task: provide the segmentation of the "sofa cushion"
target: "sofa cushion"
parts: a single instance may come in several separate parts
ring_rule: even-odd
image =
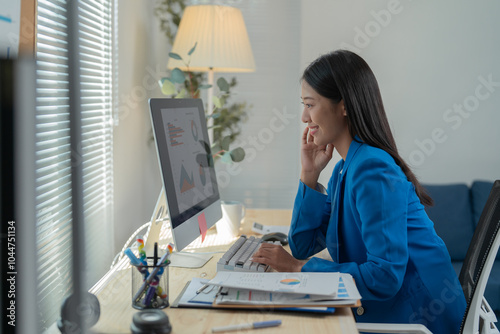
[[[480,217],[490,193],[493,186],[493,182],[485,181],[473,181],[471,188],[471,193],[473,221],[476,227]]]
[[[434,199],[434,206],[426,208],[427,213],[434,224],[436,232],[443,240],[446,245],[452,261],[463,261],[474,232],[474,227],[471,206],[470,189],[464,184],[450,184],[448,185],[424,185],[429,194]]]
[[[462,261],[452,261],[452,265],[457,275],[458,278],[460,274],[460,273],[463,263]]]

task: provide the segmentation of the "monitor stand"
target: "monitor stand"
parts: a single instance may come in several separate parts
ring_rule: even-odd
[[[147,233],[147,238],[145,242],[145,250],[146,254],[153,254],[154,250],[154,244],[158,242],[158,245],[167,243],[169,240],[160,241],[160,234],[163,223],[170,220],[168,217],[168,209],[166,200],[165,189],[162,187],[155,207],[151,219],[151,224]],[[209,254],[178,252],[180,251],[174,251],[170,257],[170,266],[174,267],[189,268],[202,268],[213,256]],[[168,223],[172,231],[172,241],[173,239],[173,229],[171,223]]]

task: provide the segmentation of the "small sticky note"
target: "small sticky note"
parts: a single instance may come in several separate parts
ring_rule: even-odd
[[[207,229],[207,224],[206,220],[205,215],[206,214],[202,213],[198,216],[198,222],[200,231],[202,238],[202,243],[204,240],[206,235]]]

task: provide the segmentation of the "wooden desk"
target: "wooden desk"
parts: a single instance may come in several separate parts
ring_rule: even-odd
[[[241,310],[226,310],[175,308],[166,308],[165,311],[172,325],[172,333],[211,333],[212,327],[243,323],[278,319],[282,319],[282,326],[272,328],[260,329],[254,334],[279,333],[358,333],[353,316],[349,308],[338,308],[334,315],[323,315],[294,312],[280,312],[269,310],[257,310],[253,311]],[[109,272],[93,289],[100,302],[101,310],[101,316],[99,322],[92,328],[92,332],[101,333],[130,333],[130,326],[133,314],[138,311],[131,307],[131,269],[121,269],[117,265],[115,270]],[[169,298],[170,304],[179,295],[186,282],[195,277],[213,278],[216,273],[216,263],[223,253],[216,253],[212,259],[201,269],[170,268],[169,275]],[[247,210],[246,217],[241,229],[242,234],[254,234],[251,230],[251,225],[255,220],[265,225],[282,225],[289,224],[291,217],[291,210]],[[199,250],[200,252],[217,251],[226,251],[229,245],[208,247]]]

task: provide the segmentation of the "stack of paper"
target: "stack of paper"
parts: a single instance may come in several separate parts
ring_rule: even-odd
[[[215,296],[214,307],[221,307],[231,305],[235,307],[305,307],[334,307],[347,306],[351,307],[358,306],[361,297],[355,285],[351,275],[338,273],[259,273],[237,272],[220,272],[207,284],[223,287]]]

